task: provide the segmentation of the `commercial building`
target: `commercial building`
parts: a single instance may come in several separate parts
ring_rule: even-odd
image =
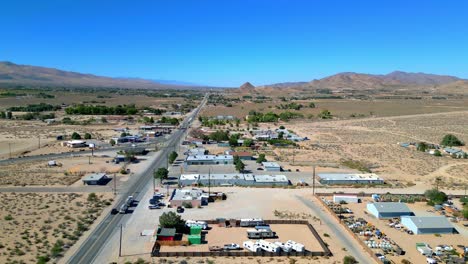
[[[198,189],[174,189],[170,199],[170,205],[174,207],[182,206],[188,203],[190,203],[192,207],[197,207],[205,205],[207,205],[209,196],[208,193],[204,193],[202,190]]]
[[[334,195],[333,198],[333,202],[336,203],[346,202],[347,203],[359,203],[360,201],[360,199],[356,196],[358,195]]]
[[[393,202],[376,202],[374,203],[368,203],[367,206],[367,210],[373,215],[377,218],[382,219],[392,218],[406,216],[414,216],[414,214],[405,203]]]
[[[410,230],[415,234],[447,234],[458,233],[452,224],[448,220],[445,216],[401,216],[401,224]]]
[[[278,163],[274,162],[262,162],[262,166],[263,166],[265,171],[281,171],[281,167]]]
[[[320,178],[320,183],[325,184],[333,185],[334,184],[383,184],[385,181],[376,174],[372,173],[361,174],[355,173],[318,173],[318,177]]]
[[[233,156],[231,155],[190,155],[186,157],[185,162],[186,165],[224,165],[233,164]]]
[[[206,186],[210,185],[211,186],[286,186],[290,184],[289,179],[284,175],[263,175],[243,174],[239,174],[233,173],[231,174],[184,174],[180,175],[179,180],[179,185],[184,186],[201,185]]]
[[[110,180],[110,178],[104,173],[95,173],[93,174],[89,174],[85,176],[82,180],[84,184],[89,185],[103,185],[107,184]]]

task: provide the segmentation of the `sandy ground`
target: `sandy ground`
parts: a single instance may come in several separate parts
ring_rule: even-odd
[[[2,202],[0,205],[0,242],[2,246],[0,248],[0,263],[9,263],[13,261],[23,261],[26,263],[36,263],[38,256],[50,255],[55,244],[59,240],[63,241],[63,245],[58,247],[58,254],[61,255],[69,248],[94,221],[101,213],[101,211],[112,201],[110,194],[97,194],[97,200],[88,200],[88,194],[61,194],[43,193],[39,194],[33,193],[0,193],[0,198]]]

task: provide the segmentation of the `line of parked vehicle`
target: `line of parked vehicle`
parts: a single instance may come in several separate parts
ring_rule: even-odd
[[[305,248],[304,245],[301,244],[291,240],[286,241],[288,242],[283,243],[279,241],[273,242],[271,242],[263,240],[259,240],[255,241],[246,241],[243,243],[243,247],[248,250],[252,252],[256,252],[257,253],[263,251],[274,253],[280,253],[281,251],[286,252],[290,252],[294,251],[299,252],[304,252]]]

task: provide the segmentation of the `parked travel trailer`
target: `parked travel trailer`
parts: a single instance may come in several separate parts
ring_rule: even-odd
[[[260,226],[264,225],[264,223],[263,219],[259,218],[255,219],[241,219],[240,222],[240,226],[243,227],[251,227]]]
[[[258,229],[260,230],[254,229],[251,229],[247,230],[247,235],[249,239],[256,239],[271,238],[275,238],[276,236],[276,232],[271,231],[271,229]]]
[[[282,250],[279,246],[274,243],[263,240],[262,240],[257,241],[257,242],[261,249],[266,251],[269,252],[274,253],[278,253]]]
[[[204,221],[187,220],[186,222],[186,226],[188,227],[197,226],[203,227],[201,228],[205,230],[208,229],[208,224]]]
[[[279,241],[275,241],[277,242],[273,242],[283,250],[281,251],[287,252],[291,252],[292,250],[292,249],[291,245],[284,243],[283,243]]]
[[[297,252],[303,252],[305,249],[304,245],[291,240],[289,240],[285,243],[290,246],[291,246],[292,249]]]
[[[261,250],[261,249],[257,242],[250,241],[246,241],[243,243],[243,247],[248,250],[252,252],[260,252]]]

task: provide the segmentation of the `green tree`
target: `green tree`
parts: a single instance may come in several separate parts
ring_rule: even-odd
[[[256,162],[260,164],[260,163],[265,162],[267,161],[265,156],[266,155],[262,153],[260,154],[259,155],[256,161]]]
[[[253,144],[253,140],[251,139],[245,139],[243,143],[243,146],[248,147],[249,147]]]
[[[422,152],[426,152],[427,148],[428,150],[428,145],[424,142],[420,142],[419,144],[418,142],[417,150]]]
[[[238,146],[238,140],[240,136],[238,135],[240,134],[234,134],[230,136],[229,139],[229,144],[231,147],[235,147]]]
[[[214,132],[209,135],[209,139],[219,142],[229,140],[229,135],[227,131],[226,131],[219,130]]]
[[[439,191],[438,190],[434,188],[435,189],[426,190],[424,194],[425,196],[431,203],[436,204],[442,204],[446,201],[448,200],[448,196],[443,192]]]
[[[111,139],[109,142],[111,146],[114,146],[116,143],[114,139]]]
[[[332,119],[333,116],[332,115],[330,111],[328,110],[323,110],[319,113],[318,117],[322,119]]]
[[[177,152],[174,151],[170,153],[169,156],[169,163],[171,164],[176,160],[178,156]]]
[[[356,259],[352,256],[345,256],[343,259],[343,263],[346,264],[353,264],[358,263]]]
[[[315,108],[315,103],[311,102],[309,104],[309,108]]]
[[[75,132],[74,131],[71,137],[71,139],[76,140],[77,140],[81,139],[81,135],[79,133]]]
[[[169,173],[167,169],[165,168],[158,168],[158,170],[154,173],[154,177],[155,179],[159,179],[162,183],[163,180],[168,178]]]
[[[462,209],[462,214],[465,219],[468,219],[468,206],[466,205],[465,204],[463,211]]]
[[[6,119],[6,113],[2,111],[1,113],[0,111],[0,118],[2,119]]]
[[[120,136],[120,137],[124,137],[129,136],[129,134],[125,132],[122,132]]]
[[[159,223],[161,227],[166,228],[175,228],[178,232],[182,231],[185,227],[185,222],[181,217],[181,216],[172,211],[170,212],[166,212],[162,214],[159,218]]]
[[[85,139],[91,139],[92,137],[90,133],[85,133],[84,138]]]
[[[278,128],[281,129],[285,129],[285,126],[282,125]]]
[[[442,154],[439,150],[435,150],[434,152],[434,156],[435,156],[439,157],[443,155]]]
[[[13,117],[12,112],[8,111],[6,114],[7,119],[12,119]]]
[[[242,161],[239,156],[234,156],[233,161],[235,165],[236,170],[240,172],[243,172],[245,168],[245,164]]]
[[[450,134],[446,134],[448,135],[445,135],[441,142],[441,145],[446,146],[452,147],[453,146],[462,146],[465,144],[460,140],[456,137],[457,136]]]

